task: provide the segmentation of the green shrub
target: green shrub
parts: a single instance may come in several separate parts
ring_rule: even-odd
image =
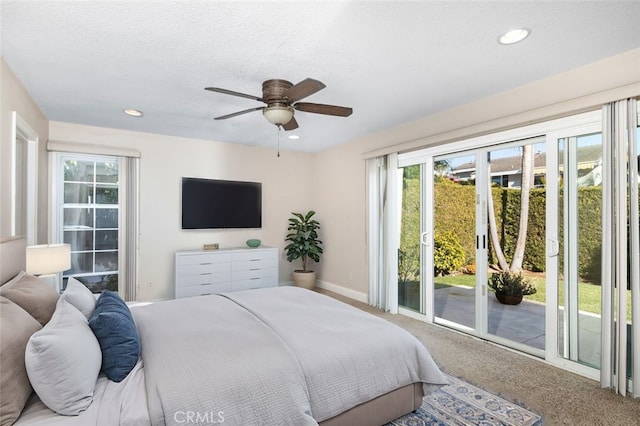
[[[453,271],[457,270],[464,264],[465,258],[464,252],[456,235],[451,232],[444,232],[436,233],[434,237],[434,274],[437,276],[448,275]]]

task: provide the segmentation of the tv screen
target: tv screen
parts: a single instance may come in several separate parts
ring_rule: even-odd
[[[218,180],[182,177],[182,229],[212,229],[235,228],[261,228],[261,183],[253,182]]]

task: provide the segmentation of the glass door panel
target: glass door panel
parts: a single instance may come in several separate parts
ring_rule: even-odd
[[[420,164],[403,167],[402,192],[402,205],[400,229],[400,247],[398,251],[398,305],[424,314],[424,288],[422,276],[422,270],[423,248],[421,242],[421,236],[423,227],[422,190],[422,171],[424,167]]]
[[[602,225],[602,138],[601,133],[596,133],[558,139],[559,178],[558,203],[558,230],[560,246],[558,268],[558,344],[559,356],[594,368],[600,368],[601,344],[601,289],[600,285],[602,268],[601,259]]]
[[[491,190],[487,197],[489,248],[488,254],[489,276],[508,270],[512,274],[519,274],[536,289],[534,294],[523,294],[521,302],[513,305],[502,303],[492,289],[487,293],[487,332],[502,339],[539,350],[545,350],[545,291],[546,285],[545,264],[546,241],[545,237],[546,179],[546,144],[543,139],[528,140],[529,143],[497,148],[488,152],[487,181]]]
[[[436,318],[472,329],[476,329],[476,198],[476,154],[465,153],[434,158],[433,187],[433,261],[434,266],[433,271],[425,272],[433,274],[434,290],[434,313]]]

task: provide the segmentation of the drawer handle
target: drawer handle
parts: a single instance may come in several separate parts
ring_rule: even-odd
[[[201,296],[210,295],[213,293],[202,293]]]
[[[251,262],[258,261],[262,260],[260,259],[250,259]]]
[[[206,272],[199,274],[202,276],[209,275],[213,274],[210,272]]]
[[[202,283],[199,285],[204,286],[212,285],[212,283]]]
[[[261,278],[259,277],[253,277],[255,278],[250,278],[250,280],[258,280]]]
[[[258,271],[261,269],[259,268],[254,268],[250,269],[250,271]]]
[[[212,265],[212,262],[207,262],[209,263],[200,263],[200,265]]]

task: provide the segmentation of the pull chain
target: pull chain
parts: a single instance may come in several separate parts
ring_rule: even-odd
[[[277,142],[277,156],[279,159],[280,155],[280,150],[279,152],[280,144],[280,135],[282,128],[282,126],[277,126],[278,137]]]

